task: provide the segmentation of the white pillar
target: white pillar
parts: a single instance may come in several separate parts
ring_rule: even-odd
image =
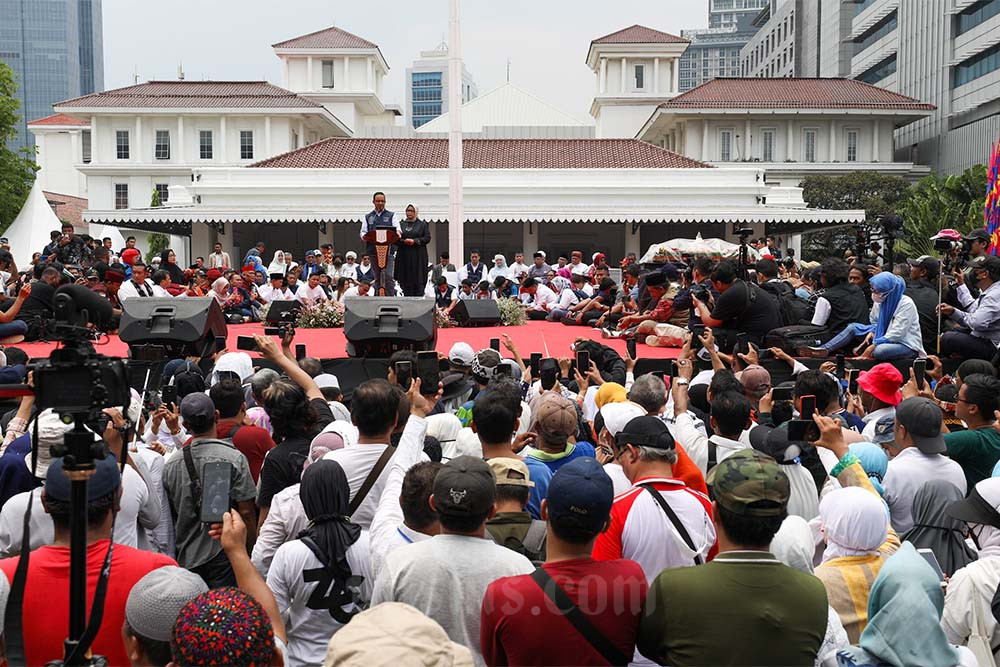
[[[71,132],[71,144],[72,164],[82,162],[82,155],[80,147],[80,132]],[[38,152],[41,153],[41,148]],[[42,134],[38,136],[41,138]]]
[[[879,126],[880,124],[878,119],[875,119],[873,125],[872,159],[872,162],[880,162],[880,139],[879,134],[880,130]]]
[[[35,147],[37,151],[37,156],[40,162],[45,159],[45,142],[46,134],[40,131],[35,137]],[[38,181],[40,186],[43,190],[48,189],[47,178],[47,170],[41,169],[37,174],[36,178]]]
[[[710,161],[711,159],[708,153],[708,119],[701,119],[702,131],[702,138],[700,152],[700,161]]]
[[[538,234],[539,230],[538,223],[531,224],[527,222],[522,222],[522,241],[521,248],[525,258],[525,262],[530,265],[532,261],[533,255],[538,249]]]
[[[286,89],[290,88],[290,80],[289,58],[285,57],[282,58],[283,70],[283,85]]]
[[[299,121],[298,126],[299,144],[295,147],[298,148],[303,147],[307,145],[304,120],[300,118]]]
[[[91,165],[96,165],[99,161],[99,148],[100,144],[98,142],[98,120],[92,115],[89,119],[90,124],[91,146]]]
[[[142,117],[137,115],[135,123],[135,139],[131,148],[132,151],[131,156],[133,162],[143,163],[142,144]]]
[[[603,57],[600,60],[599,90],[601,94],[605,94],[607,91],[607,59]]]
[[[829,156],[828,161],[833,163],[837,158],[837,138],[836,134],[837,130],[835,121],[831,120],[829,130],[830,134],[829,141]]]
[[[344,60],[344,90],[348,91],[353,89],[351,87],[350,76],[350,57],[345,55]]]
[[[625,236],[625,253],[634,252],[638,258],[642,256],[643,250],[640,246],[640,235],[638,232],[634,234],[632,232],[632,222],[626,221],[622,226]]]
[[[265,116],[264,133],[264,144],[265,158],[273,156],[271,138],[271,116]]]
[[[312,91],[316,89],[314,83],[313,62],[314,60],[312,56],[308,56],[307,59],[307,83],[304,90]]]
[[[370,56],[366,60],[367,65],[366,72],[366,88],[369,92],[373,90],[373,60]]]
[[[654,58],[653,81],[653,85],[652,90],[654,94],[659,92],[660,65],[660,58]]]
[[[794,125],[792,121],[788,119],[787,124],[787,132],[785,156],[785,160],[795,160],[794,143]]]
[[[672,79],[672,92],[679,93],[679,59],[676,58],[671,61]]]
[[[464,224],[465,220],[463,194],[463,163],[461,85],[450,85],[448,90],[449,98],[449,134],[448,138],[449,156],[449,208],[448,223],[449,251],[451,259],[457,266],[464,262]],[[458,84],[462,79],[461,36],[459,13],[459,0],[450,0],[449,27],[449,80]]]
[[[220,118],[220,130],[219,151],[217,157],[217,161],[224,163],[228,162],[227,145],[227,127],[226,116],[222,115]]]
[[[187,160],[184,150],[185,139],[184,134],[184,125],[183,116],[179,115],[177,119],[177,130],[176,153],[175,158],[177,162],[186,162]]]
[[[751,150],[751,125],[749,120],[745,121],[744,144],[743,160],[747,161],[752,159]]]
[[[621,59],[621,69],[620,88],[620,92],[624,95],[627,91],[627,60],[624,56]]]

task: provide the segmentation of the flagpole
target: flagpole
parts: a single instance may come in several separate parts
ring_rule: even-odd
[[[449,134],[449,189],[448,244],[451,262],[457,267],[464,264],[464,217],[462,173],[463,163],[461,106],[462,102],[462,68],[459,15],[459,0],[450,0],[449,35],[449,71],[448,94]]]

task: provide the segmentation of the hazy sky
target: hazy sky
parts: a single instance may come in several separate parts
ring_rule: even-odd
[[[266,80],[281,85],[281,70],[270,44],[334,25],[378,44],[391,69],[385,85],[385,102],[403,104],[405,68],[448,35],[448,0],[342,2],[333,0],[174,0],[152,3],[145,0],[103,0],[105,89],[130,85],[136,73],[140,81],[176,78],[178,63],[182,63],[187,80]],[[464,60],[482,94],[504,83],[509,58],[511,81],[583,120],[590,120],[589,109],[596,81],[585,63],[589,40],[637,23],[679,35],[680,30],[707,26],[707,0],[462,0],[462,43]]]

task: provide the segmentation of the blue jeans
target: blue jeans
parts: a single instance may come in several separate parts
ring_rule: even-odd
[[[911,359],[916,357],[918,353],[905,345],[898,343],[883,343],[875,345],[874,355],[874,359],[878,361],[887,361],[899,359]]]
[[[862,333],[866,325],[858,323],[851,323],[846,328],[825,344],[821,346],[829,352],[835,351],[852,343],[857,338],[867,334]]]
[[[569,310],[553,309],[549,313],[545,319],[549,321],[561,321],[563,317],[567,316],[569,314]]]
[[[882,343],[875,346],[874,355],[875,360],[882,361],[913,358],[917,356],[916,351],[900,343]],[[822,347],[829,352],[835,351],[852,343],[855,339],[863,336],[865,325],[854,323],[848,326]]]
[[[17,335],[24,335],[28,329],[27,323],[23,321],[15,319],[8,323],[0,323],[0,338],[4,338]]]

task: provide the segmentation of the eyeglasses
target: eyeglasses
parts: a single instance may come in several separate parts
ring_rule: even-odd
[[[967,403],[965,404],[975,405],[975,403],[973,402],[968,401],[959,397],[956,397],[956,402]]]

